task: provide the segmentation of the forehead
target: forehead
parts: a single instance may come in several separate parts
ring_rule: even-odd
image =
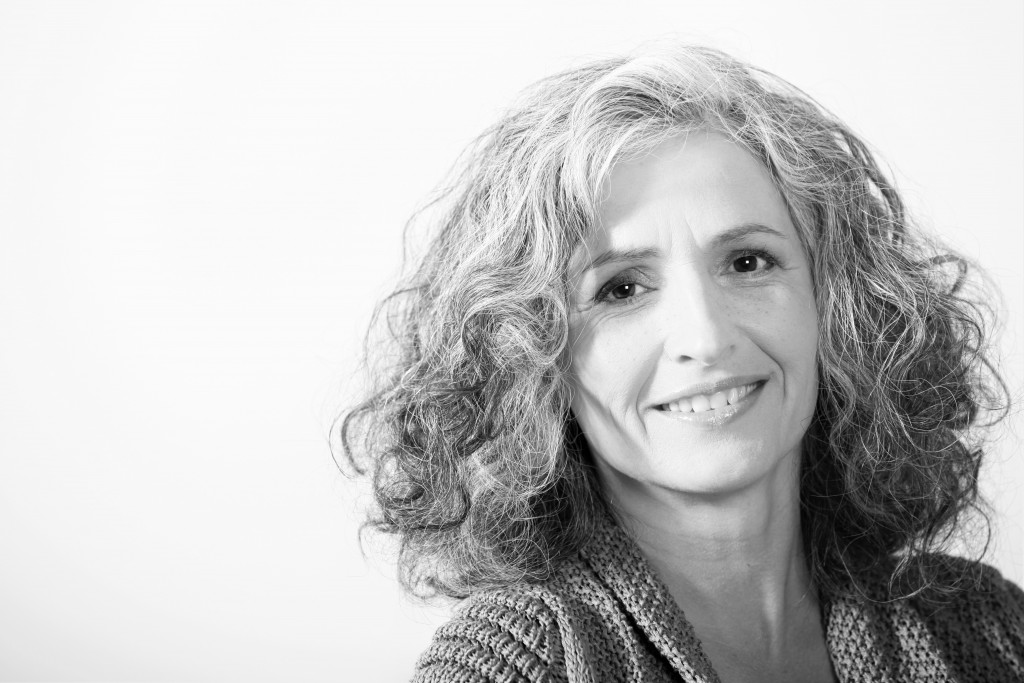
[[[698,130],[666,139],[641,157],[616,162],[605,181],[602,199],[598,205],[596,224],[582,247],[588,253],[639,238],[643,232],[657,229],[686,230],[699,242],[731,227],[751,223],[767,224],[789,235],[796,236],[786,203],[765,166],[740,145],[717,132]]]

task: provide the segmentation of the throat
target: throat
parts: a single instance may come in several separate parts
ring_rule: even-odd
[[[697,617],[690,622],[700,642],[702,650],[721,680],[733,683],[759,682],[816,683],[838,681],[827,646],[824,629],[816,603],[790,616],[789,621],[781,632],[771,627],[759,628],[741,620],[729,623],[716,619],[706,621]]]

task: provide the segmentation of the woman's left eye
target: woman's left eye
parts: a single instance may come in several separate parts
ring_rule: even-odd
[[[737,273],[746,274],[769,270],[778,264],[772,256],[763,252],[747,252],[735,258],[731,261],[730,265]]]

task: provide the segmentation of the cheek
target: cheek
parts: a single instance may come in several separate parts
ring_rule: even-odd
[[[647,370],[649,354],[641,341],[651,337],[644,333],[641,319],[624,316],[616,319],[593,320],[590,324],[570,328],[571,352],[570,374],[574,387],[572,407],[578,418],[585,421],[587,413],[606,415],[618,421],[635,408],[638,396],[649,377]]]
[[[643,452],[647,441],[646,431],[637,411],[638,390],[642,383],[637,381],[636,360],[629,349],[624,349],[612,339],[601,338],[588,345],[586,353],[579,352],[573,355],[571,376],[574,387],[570,407],[582,431],[592,455],[600,462],[624,472],[635,465],[635,454]]]
[[[799,301],[788,306],[785,314],[780,316],[779,330],[777,334],[785,345],[790,349],[789,354],[792,358],[800,360],[802,365],[813,364],[816,355],[818,334],[817,325],[817,315],[813,302]]]
[[[735,314],[734,320],[746,321],[741,325],[755,344],[779,366],[783,373],[787,392],[805,392],[812,384],[816,389],[816,374],[818,337],[816,304],[809,283],[796,281],[763,293],[762,297],[742,300],[733,310]]]
[[[776,338],[775,347],[779,352],[779,359],[785,372],[787,389],[796,392],[799,399],[799,412],[813,412],[817,397],[817,371],[818,319],[815,302],[809,292],[801,292],[785,309],[785,315],[781,315],[775,332]]]

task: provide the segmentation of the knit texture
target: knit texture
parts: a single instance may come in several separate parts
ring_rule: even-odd
[[[689,622],[633,542],[609,516],[580,556],[563,564],[553,577],[542,584],[525,584],[477,593],[461,603],[453,618],[436,632],[433,643],[417,660],[414,683],[533,683],[676,682],[721,683]],[[841,682],[897,683],[901,682],[1024,683],[1024,592],[993,568],[982,565],[979,582],[939,609],[914,599],[883,602],[885,585],[882,577],[871,600],[851,592],[821,598],[826,642],[835,672]]]

